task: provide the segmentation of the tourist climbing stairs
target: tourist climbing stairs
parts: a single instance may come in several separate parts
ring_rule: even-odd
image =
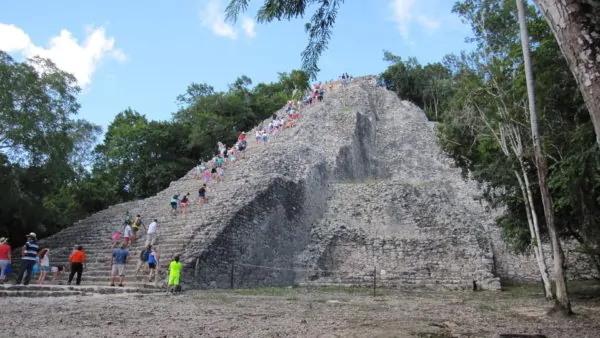
[[[208,189],[208,202],[201,205],[197,202],[198,190],[204,182],[195,178],[193,169],[178,181],[171,182],[170,186],[156,195],[142,200],[128,202],[112,206],[77,222],[72,226],[54,235],[39,242],[41,248],[49,248],[51,266],[68,265],[68,259],[75,246],[81,245],[88,258],[87,267],[83,274],[81,285],[76,287],[74,279],[71,285],[67,285],[68,272],[63,272],[57,280],[53,281],[50,272],[43,285],[36,285],[36,274],[28,286],[18,286],[8,282],[4,285],[0,285],[0,296],[61,296],[95,294],[164,292],[166,286],[167,268],[169,263],[175,255],[184,253],[193,234],[202,233],[194,239],[202,241],[205,249],[222,228],[220,221],[232,215],[226,214],[227,207],[233,204],[242,205],[244,201],[237,201],[236,193],[246,182],[248,172],[269,155],[269,148],[278,143],[285,143],[286,135],[295,131],[287,129],[282,131],[278,137],[272,137],[267,145],[255,144],[253,137],[248,131],[248,147],[244,155],[239,156],[235,166],[226,166],[223,180],[218,183],[211,180]],[[146,226],[156,218],[158,225],[158,236],[155,246],[159,254],[158,277],[152,281],[148,280],[147,265],[142,266],[139,273],[135,274],[141,250],[145,247],[146,232],[142,229],[138,232],[138,241],[129,248],[131,255],[130,261],[126,267],[124,287],[110,286],[111,254],[111,236],[123,230],[123,217],[127,211],[133,217],[140,213]],[[170,200],[176,193],[181,197],[189,192],[192,203],[188,206],[185,214],[171,215]],[[183,255],[184,266],[190,266],[193,258]],[[18,259],[14,259],[14,267],[18,270]],[[310,113],[311,107],[304,109],[304,113]]]

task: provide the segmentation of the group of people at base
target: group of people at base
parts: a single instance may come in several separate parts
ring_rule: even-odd
[[[70,260],[70,266],[64,265],[50,265],[50,249],[46,248],[40,249],[37,240],[37,235],[33,232],[26,235],[26,242],[22,249],[22,256],[16,276],[15,285],[29,285],[34,275],[38,275],[37,284],[43,284],[50,272],[52,275],[51,281],[58,280],[63,272],[70,271],[68,281],[70,285],[75,275],[77,273],[77,286],[81,281],[81,274],[84,268],[85,257],[82,246],[77,247],[71,255]],[[12,264],[11,247],[6,237],[0,238],[0,283],[4,283],[7,277],[13,270]]]

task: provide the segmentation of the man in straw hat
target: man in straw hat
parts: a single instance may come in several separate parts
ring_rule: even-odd
[[[32,232],[26,235],[27,241],[23,248],[23,256],[20,263],[19,272],[16,281],[17,285],[21,284],[22,279],[23,281],[23,285],[28,285],[30,281],[33,272],[33,268],[36,263],[39,249],[37,242],[37,237],[35,233]]]

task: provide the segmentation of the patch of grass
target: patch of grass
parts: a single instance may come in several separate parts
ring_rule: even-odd
[[[364,287],[332,285],[330,286],[320,286],[298,287],[273,287],[255,288],[226,290],[222,290],[215,292],[215,294],[228,295],[259,296],[275,296],[292,298],[296,298],[297,295],[307,293],[314,293],[329,294],[341,293],[358,296],[373,296],[373,288]],[[387,295],[390,291],[383,289],[377,289],[376,296],[378,297]]]
[[[479,304],[478,303],[477,308],[478,310],[484,312],[493,312],[497,309],[487,304],[483,303]]]
[[[240,289],[224,291],[226,292],[238,295],[257,296],[284,296],[297,293],[296,289],[288,288],[267,287],[267,288]]]
[[[501,298],[511,300],[509,299],[535,298],[544,297],[544,289],[541,283],[527,284],[506,282],[503,286],[504,292],[501,293]],[[572,298],[581,299],[596,299],[600,298],[600,281],[592,280],[585,280],[581,281],[569,281],[568,284],[569,294]]]
[[[357,295],[373,295],[373,289],[365,287],[345,286],[332,285],[330,286],[319,286],[313,289],[314,291],[326,293],[345,293]],[[376,296],[382,296],[387,293],[382,289],[377,289]]]
[[[588,280],[584,281],[572,281],[568,283],[568,290],[569,294],[572,298],[583,299],[600,299],[600,281],[596,280]]]
[[[517,300],[525,298],[535,298],[544,297],[544,290],[542,284],[508,284],[503,287],[503,291],[496,297],[507,300],[511,300],[513,299]]]
[[[451,338],[455,337],[450,333],[452,332],[447,331],[443,330],[445,331],[435,332],[412,332],[411,335],[416,337],[423,338]]]
[[[292,296],[294,297],[288,297],[284,299],[287,301],[298,301],[299,299],[298,297]]]

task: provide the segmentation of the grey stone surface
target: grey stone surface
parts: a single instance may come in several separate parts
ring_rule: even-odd
[[[423,112],[413,104],[399,99],[394,93],[369,85],[370,77],[356,79],[347,87],[332,90],[323,102],[306,109],[297,127],[285,130],[266,145],[254,143],[251,133],[247,155],[234,167],[227,167],[224,181],[209,188],[210,202],[202,206],[192,205],[188,215],[169,216],[169,199],[173,194],[191,192],[194,197],[202,182],[193,179],[193,170],[157,195],[146,199],[117,205],[93,215],[41,243],[53,249],[51,259],[65,262],[73,244],[83,244],[91,258],[90,269],[84,276],[90,281],[105,281],[108,271],[110,235],[119,229],[123,213],[142,214],[147,223],[156,217],[159,221],[159,238],[160,266],[164,269],[175,254],[181,254],[185,265],[182,281],[187,287],[216,288],[303,284],[326,284],[371,285],[375,278],[378,285],[398,287],[439,287],[449,289],[500,289],[500,278],[538,281],[535,263],[530,257],[510,255],[493,225],[493,216],[478,199],[480,191],[475,183],[462,179],[460,172],[441,151],[436,141],[435,124],[427,121]],[[132,250],[136,256],[140,246]]]

